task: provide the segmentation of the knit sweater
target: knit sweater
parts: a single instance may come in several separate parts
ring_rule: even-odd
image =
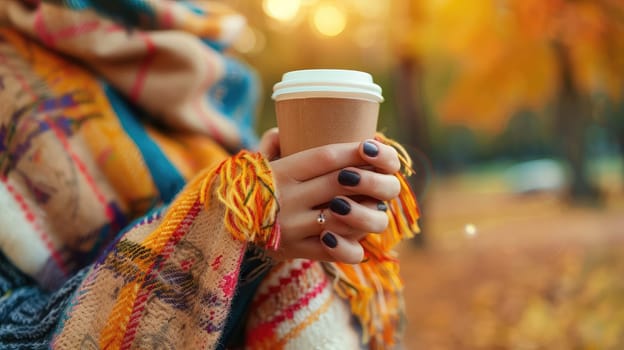
[[[258,92],[254,74],[243,64],[230,58],[222,51],[244,23],[241,17],[222,4],[134,0],[50,2],[8,0],[0,4],[0,137],[0,347],[17,348],[223,348],[237,329],[245,348],[350,348],[362,345],[378,349],[398,342],[402,317],[400,280],[393,245],[416,231],[417,207],[403,177],[397,173],[404,186],[400,199],[390,203],[390,227],[387,233],[362,240],[368,261],[355,266],[296,260],[279,263],[266,275],[269,266],[261,251],[276,248],[279,243],[278,206],[269,162],[259,154],[247,151],[254,143],[252,121]]]

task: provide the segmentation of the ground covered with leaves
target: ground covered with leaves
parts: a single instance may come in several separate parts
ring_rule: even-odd
[[[401,246],[402,273],[406,284],[406,301],[408,313],[405,349],[624,349],[624,193],[620,185],[608,187],[602,204],[591,206],[570,206],[557,192],[525,195],[511,194],[497,181],[473,181],[464,177],[438,181],[427,196],[424,215],[428,216],[425,229],[426,239],[424,248],[417,248],[412,242]]]

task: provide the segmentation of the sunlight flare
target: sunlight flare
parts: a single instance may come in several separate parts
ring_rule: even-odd
[[[320,34],[331,37],[336,36],[343,32],[346,26],[346,15],[342,10],[331,4],[321,4],[316,9],[313,16],[313,23],[315,28]]]
[[[301,4],[301,0],[263,0],[263,9],[266,14],[271,17],[282,22],[286,22],[294,20],[300,10]]]

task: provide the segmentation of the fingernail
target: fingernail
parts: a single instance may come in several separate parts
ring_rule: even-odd
[[[375,157],[378,155],[379,151],[377,145],[369,141],[365,141],[363,144],[363,152],[370,157]]]
[[[381,201],[377,203],[377,209],[380,211],[385,211],[383,212],[387,211],[388,208],[385,202]]]
[[[330,248],[334,248],[336,247],[338,243],[336,238],[332,233],[328,232],[322,237],[322,239],[323,243]]]
[[[345,200],[341,198],[335,198],[330,201],[329,205],[329,209],[334,212],[340,215],[346,215],[350,212],[351,208],[349,203]]]
[[[360,180],[360,175],[357,173],[353,171],[346,170],[342,170],[339,174],[338,178],[338,182],[342,185],[347,186],[355,186],[359,184]]]

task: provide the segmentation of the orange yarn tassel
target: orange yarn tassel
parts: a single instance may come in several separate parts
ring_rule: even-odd
[[[277,215],[279,211],[279,204],[274,191],[273,177],[267,160],[259,153],[250,153],[242,150],[236,155],[227,159],[211,171],[203,178],[200,189],[200,203],[209,206],[211,190],[216,181],[215,194],[221,203],[226,206],[225,226],[235,239],[246,242],[250,242],[274,250],[278,250],[280,239],[280,229],[277,220]]]
[[[349,300],[352,311],[358,318],[363,327],[363,341],[369,344],[371,349],[385,349],[398,343],[405,321],[402,293],[403,285],[399,275],[399,267],[397,255],[393,249],[402,240],[413,237],[419,230],[417,223],[420,214],[415,196],[405,178],[413,174],[412,162],[404,147],[378,133],[377,140],[394,147],[398,151],[403,170],[396,175],[401,185],[401,190],[398,198],[390,202],[388,211],[389,221],[388,228],[381,234],[371,234],[360,242],[365,250],[365,261],[356,265],[337,263],[324,263],[327,272],[336,278],[335,289],[341,297]]]

